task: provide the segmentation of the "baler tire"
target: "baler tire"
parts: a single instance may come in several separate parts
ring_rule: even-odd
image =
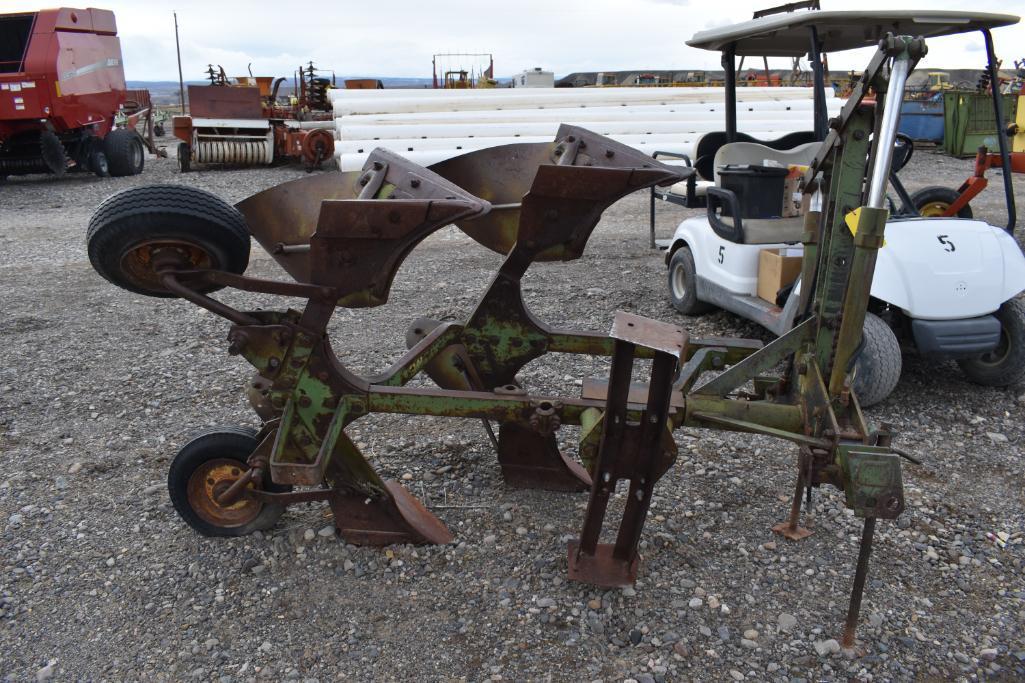
[[[144,146],[136,131],[120,128],[110,131],[104,139],[104,152],[107,157],[111,176],[118,177],[137,175],[143,172],[145,160]]]
[[[89,169],[98,177],[105,178],[110,176],[109,163],[105,154],[102,150],[97,148],[92,151],[89,156]]]
[[[885,400],[897,386],[902,370],[902,358],[900,346],[895,334],[887,323],[873,313],[866,313],[863,329],[863,346],[855,364],[855,372],[852,385],[861,407],[870,407]]]
[[[1001,324],[1001,339],[996,349],[977,358],[958,359],[958,364],[962,371],[970,381],[983,386],[1002,387],[1013,385],[1025,379],[1025,299],[1012,299],[1005,302],[995,314]]]
[[[217,537],[237,537],[274,527],[286,508],[284,504],[266,504],[240,498],[233,506],[251,507],[241,520],[232,520],[229,509],[217,505],[214,500],[206,499],[207,510],[199,509],[194,505],[197,492],[202,496],[201,483],[191,481],[197,471],[215,461],[227,463],[238,462],[242,471],[248,469],[247,459],[258,445],[255,430],[231,427],[206,430],[195,435],[175,456],[168,471],[168,492],[172,504],[185,523],[204,536]],[[261,483],[261,489],[274,493],[291,492],[292,486],[272,484],[266,472]],[[212,518],[220,511],[228,518],[221,523]]]
[[[177,155],[179,167],[181,173],[187,173],[191,171],[191,148],[189,144],[185,142],[181,142],[178,144]]]
[[[87,233],[87,248],[90,261],[96,272],[113,284],[132,292],[149,296],[171,298],[177,296],[162,286],[156,273],[146,271],[146,255],[142,250],[155,243],[179,249],[190,261],[192,268],[219,270],[242,275],[248,265],[251,241],[244,217],[233,207],[215,195],[202,189],[179,185],[149,185],[129,189],[113,195],[102,202],[91,217]],[[207,284],[193,288],[202,292],[216,291],[220,286]],[[137,253],[138,259],[130,259]]]
[[[40,136],[40,153],[43,163],[49,172],[59,177],[64,175],[67,170],[67,153],[61,140],[52,131],[43,131]]]

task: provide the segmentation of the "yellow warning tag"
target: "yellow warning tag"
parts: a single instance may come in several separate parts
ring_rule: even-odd
[[[858,225],[860,218],[861,207],[858,207],[847,213],[844,217],[844,221],[852,236],[856,236]],[[886,246],[885,238],[880,246]],[[888,210],[886,215],[889,216]]]
[[[860,218],[861,207],[858,207],[847,213],[844,218],[846,224],[853,237],[856,236],[858,223]]]

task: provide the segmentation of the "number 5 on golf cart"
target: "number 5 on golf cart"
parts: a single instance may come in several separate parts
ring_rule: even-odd
[[[735,56],[810,56],[815,80],[815,140],[824,138],[828,128],[821,54],[874,45],[888,31],[931,38],[981,31],[984,36],[991,78],[996,82],[996,63],[990,29],[1017,23],[1018,16],[948,11],[905,11],[875,12],[810,11],[782,14],[697,33],[688,45],[721,52],[726,76],[726,131],[716,149],[699,144],[695,168],[704,179],[681,184],[661,196],[675,203],[708,208],[704,216],[685,219],[674,232],[666,258],[670,298],[677,311],[694,316],[716,306],[755,321],[780,336],[804,316],[800,285],[818,276],[807,260],[795,284],[758,295],[759,262],[764,250],[800,253],[820,244],[820,226],[804,218],[819,196],[815,196],[810,207],[792,203],[793,181],[812,160],[819,145],[811,140],[794,147],[795,135],[776,141],[759,141],[737,132]],[[1025,301],[1017,297],[1025,288],[1025,257],[1011,234],[1016,220],[1006,139],[1000,139],[1008,220],[1006,230],[975,219],[920,217],[895,175],[910,155],[910,147],[898,143],[892,168],[875,168],[871,172],[887,174],[903,206],[888,220],[885,245],[879,250],[861,349],[854,367],[854,387],[863,406],[882,402],[896,386],[900,375],[902,348],[936,359],[955,359],[969,380],[988,386],[1006,386],[1025,378]],[[856,201],[843,210],[852,232],[857,228]],[[994,96],[995,115],[1002,121],[999,96]],[[904,89],[904,77],[899,77],[889,86]],[[897,119],[898,110],[883,114]]]

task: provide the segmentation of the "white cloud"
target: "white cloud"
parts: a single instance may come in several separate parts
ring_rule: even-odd
[[[687,0],[524,0],[514,3],[470,3],[454,0],[322,3],[257,0],[175,0],[173,4],[112,0],[96,4],[115,10],[128,78],[142,80],[177,80],[172,9],[178,10],[185,79],[202,80],[208,63],[221,64],[229,74],[245,74],[249,63],[255,75],[289,76],[300,64],[311,60],[342,75],[430,77],[433,52],[492,52],[499,77],[539,65],[560,75],[575,71],[634,69],[718,69],[719,55],[686,47],[685,42],[697,30],[749,19],[753,11],[779,1],[691,2]],[[978,34],[933,40],[926,63],[932,68],[978,68],[983,65],[982,40]],[[1025,40],[1025,27],[1020,25],[994,31],[997,48],[1010,64]],[[882,9],[896,6],[884,0],[824,0],[825,9]],[[861,68],[868,59],[866,50],[832,55],[829,66],[835,69]],[[911,0],[899,6],[929,9],[965,9],[964,0]],[[974,0],[972,10],[998,12],[1013,11],[1006,1]],[[24,0],[0,0],[5,11],[29,6]]]

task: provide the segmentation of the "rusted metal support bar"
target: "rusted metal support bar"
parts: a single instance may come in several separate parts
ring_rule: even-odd
[[[858,623],[865,584],[867,577],[876,521],[876,517],[867,517],[864,522],[853,586],[843,633],[841,644],[843,648],[853,648],[856,638],[856,628]]]
[[[616,340],[609,383],[603,426],[588,506],[579,542],[570,542],[568,549],[569,575],[571,579],[604,587],[631,585],[636,578],[639,560],[637,548],[656,482],[675,460],[675,443],[669,453],[664,448],[673,382],[680,356],[684,354],[687,342],[685,333],[671,326],[621,312],[617,314],[611,334]],[[655,352],[645,408],[640,417],[630,420],[627,408],[635,351],[639,345],[646,345]],[[614,546],[599,542],[609,501],[620,478],[630,482],[623,516]]]

